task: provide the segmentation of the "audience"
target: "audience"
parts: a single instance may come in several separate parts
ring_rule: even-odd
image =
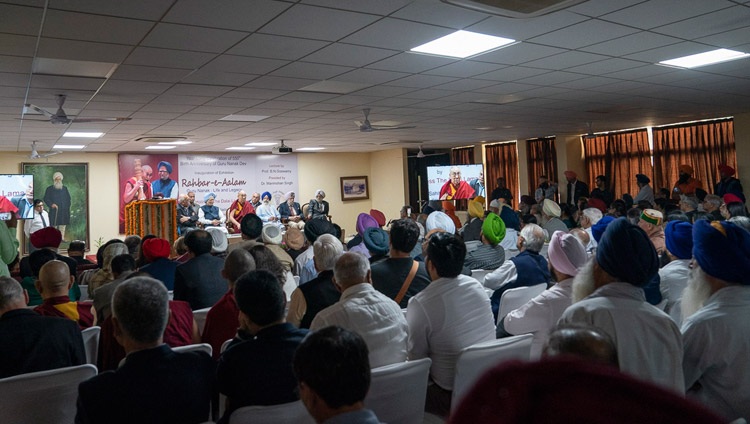
[[[91,304],[79,302],[71,301],[69,295],[69,291],[74,282],[74,277],[70,275],[68,266],[64,262],[57,260],[53,260],[44,264],[39,271],[39,278],[36,283],[36,288],[41,295],[43,300],[42,304],[34,308],[34,311],[44,316],[50,316],[66,318],[77,322],[82,329],[93,325],[94,318],[91,312]]]
[[[363,339],[357,334],[338,327],[327,327],[308,336],[299,347],[294,356],[294,372],[298,380],[300,398],[312,417],[319,423],[347,423],[376,424],[380,422],[372,410],[365,409],[364,400],[370,387],[370,369],[367,346]]]
[[[580,359],[590,363],[599,363],[619,368],[616,346],[610,337],[596,327],[577,324],[555,326],[550,332],[546,343],[543,348],[543,357],[565,356]]]
[[[394,363],[406,361],[407,357],[408,326],[401,309],[398,304],[373,288],[371,278],[370,264],[365,256],[349,252],[342,255],[334,266],[334,283],[341,292],[340,301],[320,311],[313,320],[310,329],[316,331],[328,326],[335,325],[356,333],[364,339],[368,347],[370,364],[373,368]]]
[[[313,261],[314,252],[313,245],[319,236],[326,234],[334,235],[335,229],[331,223],[326,219],[307,220],[304,230],[305,239],[307,240],[308,248],[297,256],[294,267],[294,275],[299,276],[299,285],[302,285],[315,278],[318,272]]]
[[[255,270],[242,275],[235,283],[235,297],[240,311],[239,316],[240,327],[237,336],[221,356],[217,371],[218,387],[220,392],[227,396],[225,413],[218,423],[228,423],[231,415],[237,408],[254,405],[274,405],[292,402],[298,399],[297,389],[297,381],[293,372],[292,364],[295,351],[307,334],[308,330],[298,329],[284,320],[284,312],[286,300],[280,284],[276,277],[267,271]]]
[[[212,306],[227,292],[227,281],[220,275],[224,265],[224,259],[211,255],[212,243],[212,236],[204,230],[193,230],[185,236],[186,244],[193,257],[185,263],[177,266],[175,274],[174,293],[174,300],[183,300],[189,303],[192,310],[196,310]]]
[[[278,226],[271,224],[265,224],[262,229],[262,239],[263,243],[267,249],[274,254],[283,267],[285,271],[290,271],[293,269],[294,261],[282,247],[282,233]]]
[[[72,258],[76,261],[78,266],[83,265],[93,265],[93,262],[85,258],[85,241],[76,240],[69,243],[67,251],[68,257]]]
[[[112,319],[115,337],[124,348],[127,355],[123,364],[115,370],[102,373],[80,384],[77,406],[76,423],[131,423],[135,422],[172,423],[198,423],[208,420],[214,384],[214,364],[209,355],[202,352],[176,353],[163,342],[163,335],[169,319],[168,294],[163,284],[157,280],[147,277],[136,277],[125,282],[115,289],[112,305]]]
[[[322,310],[338,301],[340,297],[340,293],[336,288],[332,280],[333,276],[333,268],[339,257],[343,252],[343,245],[336,237],[330,234],[323,234],[313,243],[314,255],[313,260],[318,276],[306,283],[302,284],[292,292],[287,319],[291,323],[300,328],[309,328],[315,315]],[[318,226],[318,222],[328,223],[324,219],[310,220],[305,227],[305,231]]]
[[[114,290],[131,274],[136,271],[135,259],[129,254],[125,253],[114,257],[111,262],[112,273],[114,277],[113,281],[104,285],[98,289],[93,297],[93,306],[97,323],[101,323],[111,315],[111,303]]]
[[[505,260],[505,252],[500,243],[505,237],[506,233],[506,226],[502,219],[494,213],[489,213],[484,220],[480,234],[481,245],[472,251],[467,253],[463,266],[471,270],[477,269],[494,270],[501,266]]]
[[[168,290],[174,290],[175,270],[180,263],[169,259],[171,251],[169,243],[167,240],[159,238],[151,238],[143,242],[141,253],[144,259],[145,264],[139,268],[139,272],[144,272],[163,282]]]
[[[669,262],[659,270],[660,288],[663,299],[666,299],[665,312],[669,314],[679,326],[682,322],[680,302],[689,277],[693,243],[692,232],[693,225],[683,221],[671,221],[666,224],[665,233],[666,248],[665,254]]]
[[[88,283],[89,293],[92,298],[98,288],[110,282],[114,279],[111,268],[111,262],[114,257],[123,254],[130,254],[127,245],[123,243],[114,243],[104,248],[102,260],[102,267],[92,275]]]

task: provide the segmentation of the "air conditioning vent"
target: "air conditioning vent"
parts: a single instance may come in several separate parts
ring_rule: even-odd
[[[587,0],[440,0],[445,3],[485,13],[513,18],[527,18],[540,16],[569,7]]]

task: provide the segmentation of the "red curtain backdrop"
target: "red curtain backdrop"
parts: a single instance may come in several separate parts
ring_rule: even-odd
[[[614,194],[615,198],[621,198],[624,193],[628,193],[634,197],[638,192],[635,175],[641,173],[646,175],[653,180],[653,171],[651,163],[651,153],[648,141],[648,133],[646,129],[640,129],[631,131],[603,134],[591,139],[584,138],[584,148],[585,164],[589,179],[588,184],[593,190],[595,186],[595,179],[599,174],[607,177],[609,188]]]
[[[466,147],[456,148],[451,149],[451,165],[461,165],[474,164],[474,146],[470,146]],[[468,200],[464,199],[455,199],[455,204],[456,210],[467,210],[468,204]],[[486,184],[486,178],[485,180],[485,186]]]
[[[538,177],[545,174],[548,178],[550,183],[554,182],[559,183],[558,178],[558,174],[557,157],[554,137],[527,140],[527,159],[529,186],[529,193],[532,197],[538,185]]]
[[[654,156],[654,189],[664,187],[671,190],[679,175],[678,167],[683,164],[691,165],[694,171],[693,176],[703,182],[704,190],[713,193],[713,185],[719,180],[718,165],[724,162],[737,170],[733,122],[732,118],[727,119],[653,128]]]
[[[487,145],[485,147],[485,155],[486,159],[485,168],[485,181],[487,185],[487,190],[488,196],[496,187],[497,178],[504,178],[506,185],[515,198],[512,201],[512,207],[518,205],[519,201],[519,180],[517,146],[517,142],[510,142]]]

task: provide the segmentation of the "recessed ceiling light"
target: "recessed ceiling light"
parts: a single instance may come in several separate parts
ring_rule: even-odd
[[[219,119],[221,121],[228,121],[251,122],[257,122],[265,119],[270,116],[256,115],[239,115],[231,114]]]
[[[248,143],[244,145],[247,146],[253,146],[260,147],[273,146],[277,144],[278,143],[272,142],[251,142],[253,143]]]
[[[32,72],[35,74],[58,75],[73,76],[95,78],[109,78],[118,67],[118,63],[113,63],[71,60],[36,57],[33,61],[32,66]]]
[[[83,145],[77,145],[61,144],[57,144],[53,146],[53,149],[69,149],[71,150],[82,149],[87,146]]]
[[[297,148],[297,151],[316,151],[323,150],[326,148],[322,147],[303,147],[301,148]]]
[[[683,68],[694,68],[748,57],[750,54],[742,52],[725,49],[719,49],[715,50],[659,62],[659,64]]]
[[[192,144],[192,141],[184,140],[180,141],[162,142],[157,143],[160,145],[176,145],[174,146],[181,145],[185,145]]]
[[[63,134],[63,137],[86,138],[98,138],[104,135],[106,133],[100,132],[78,132],[68,131]]]
[[[491,127],[487,126],[488,127],[480,127],[474,128],[474,130],[481,131],[490,131],[495,129],[495,127]]]
[[[493,50],[516,42],[515,40],[506,38],[493,36],[474,32],[460,30],[453,33],[411,49],[412,52],[459,58],[465,58]]]
[[[224,150],[239,150],[243,151],[248,150],[252,150],[256,148],[254,147],[246,147],[241,146],[237,147],[229,147]]]
[[[145,149],[150,150],[168,150],[176,148],[178,146],[171,146],[157,145],[153,145],[151,146],[146,146]]]

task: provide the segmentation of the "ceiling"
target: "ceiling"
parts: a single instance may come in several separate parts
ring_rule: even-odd
[[[750,53],[750,0],[594,0],[536,18],[516,19],[490,15],[434,1],[378,0],[221,0],[139,0],[117,1],[85,0],[0,0],[0,151],[29,151],[33,139],[42,153],[57,143],[86,144],[85,152],[142,151],[149,144],[134,139],[145,136],[185,136],[194,142],[171,152],[216,152],[253,142],[276,142],[283,138],[290,147],[324,147],[329,151],[371,151],[399,145],[439,148],[478,143],[588,132],[587,121],[596,132],[726,116],[750,111],[750,58],[691,70],[654,65],[660,61],[723,47]],[[414,54],[407,50],[460,29],[516,39],[517,44],[464,60]],[[67,94],[66,113],[83,117],[130,117],[128,122],[57,125],[36,121],[43,115],[22,115],[25,102],[56,111],[56,94]],[[63,73],[81,74],[79,60],[118,64],[109,77],[56,76],[56,72],[33,72],[34,59],[63,59]],[[371,122],[386,121],[416,128],[362,133],[355,125],[365,107],[371,108]],[[358,88],[347,94],[300,91],[303,87],[323,81]],[[100,139],[61,139],[66,130],[106,132]],[[269,116],[260,122],[218,121],[229,114]]]

